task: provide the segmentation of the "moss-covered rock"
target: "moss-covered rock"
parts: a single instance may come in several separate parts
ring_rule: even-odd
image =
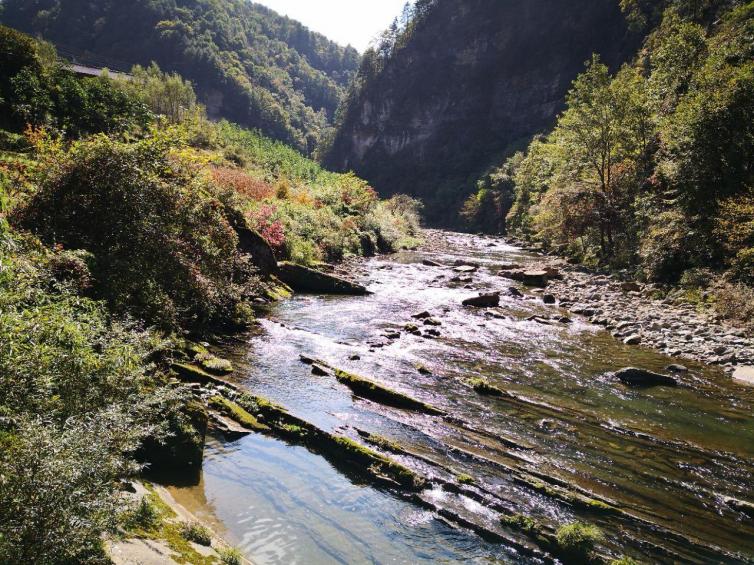
[[[194,361],[198,363],[202,369],[210,373],[218,375],[224,375],[232,373],[234,369],[232,363],[226,359],[224,359],[208,353],[200,354],[195,357]]]
[[[222,413],[247,429],[258,431],[267,431],[271,429],[260,422],[256,417],[252,415],[236,403],[224,397],[218,395],[211,398],[209,402],[210,407]]]
[[[592,559],[594,550],[597,544],[603,540],[604,536],[601,530],[596,526],[579,522],[574,522],[562,526],[558,529],[556,534],[557,550],[558,555],[567,563],[587,563]]]
[[[481,395],[499,397],[506,396],[508,393],[497,387],[491,384],[487,381],[480,378],[469,380],[469,384],[475,392]]]
[[[402,393],[387,388],[363,377],[333,367],[334,374],[337,380],[349,388],[355,395],[383,404],[395,407],[421,412],[432,415],[444,415],[443,411],[430,405],[412,398]]]

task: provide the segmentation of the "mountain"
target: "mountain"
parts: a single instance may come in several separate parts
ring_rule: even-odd
[[[55,43],[63,50],[87,58],[121,61],[128,67],[135,64],[147,65],[155,60],[164,70],[177,72],[194,83],[199,96],[211,117],[223,117],[247,127],[257,128],[310,154],[331,123],[344,91],[358,67],[359,55],[355,48],[342,47],[296,22],[260,5],[243,0],[102,0],[91,2],[76,0],[3,0],[0,18],[4,24]]]
[[[342,170],[353,169],[383,194],[408,193],[426,200],[428,219],[445,224],[453,223],[463,199],[474,189],[472,180],[508,150],[525,146],[534,134],[548,130],[563,107],[568,87],[595,51],[613,69],[633,55],[639,43],[638,35],[630,32],[617,0],[424,0],[417,2],[412,12],[387,31],[377,48],[366,53],[358,77],[341,111],[337,132],[325,154],[326,165]]]

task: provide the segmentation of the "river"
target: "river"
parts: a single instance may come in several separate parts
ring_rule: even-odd
[[[171,489],[178,500],[215,525],[256,564],[395,563],[525,563],[549,560],[547,552],[526,554],[537,543],[499,523],[500,514],[523,513],[550,528],[578,520],[598,525],[606,535],[602,553],[613,557],[628,554],[645,563],[754,563],[754,519],[733,507],[727,498],[754,500],[754,390],[734,384],[722,371],[689,362],[680,387],[633,389],[617,383],[608,373],[629,365],[657,371],[679,361],[645,348],[624,345],[604,330],[579,319],[544,324],[528,318],[568,315],[538,298],[522,299],[503,294],[500,307],[491,311],[462,307],[461,301],[482,291],[506,289],[512,283],[497,276],[498,264],[536,262],[537,258],[496,238],[428,231],[428,248],[358,262],[358,279],[375,293],[367,297],[326,297],[303,295],[271,306],[248,342],[225,351],[238,367],[236,382],[321,428],[357,439],[365,432],[384,436],[417,456],[390,455],[436,482],[413,499],[374,485],[309,450],[267,436],[251,435],[235,441],[210,440],[199,485]],[[444,410],[448,416],[422,415],[356,398],[330,375],[316,376],[298,357],[302,353],[366,377]],[[439,320],[439,338],[420,337],[402,330],[422,310]],[[480,264],[472,283],[452,282],[454,262],[460,259]],[[467,382],[478,377],[511,394],[499,398],[479,395]],[[475,525],[512,541],[485,540],[459,524]],[[465,475],[458,488],[442,487]],[[426,266],[425,258],[449,266]],[[398,340],[383,336],[400,330]]]

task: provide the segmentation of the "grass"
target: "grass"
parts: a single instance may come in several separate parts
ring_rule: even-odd
[[[193,542],[203,546],[209,547],[212,543],[212,535],[210,530],[200,524],[194,523],[183,523],[181,527],[180,531],[183,538],[191,542]]]
[[[600,542],[604,540],[604,536],[601,530],[597,527],[592,525],[579,522],[574,522],[562,526],[557,530],[556,537],[559,553],[565,558],[574,562],[583,563],[589,561],[596,546]]]
[[[243,558],[241,553],[238,549],[232,548],[222,549],[219,552],[221,562],[225,565],[239,565],[243,562]]]
[[[475,479],[471,476],[467,474],[461,474],[457,475],[456,479],[458,483],[468,485],[472,485],[475,483]]]
[[[521,514],[513,514],[515,515],[503,516],[500,518],[500,522],[505,526],[521,531],[528,534],[538,534],[541,528],[540,524],[532,518]]]

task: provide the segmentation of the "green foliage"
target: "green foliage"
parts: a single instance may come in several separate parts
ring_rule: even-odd
[[[8,25],[84,52],[93,52],[100,58],[110,57],[128,64],[147,64],[154,59],[166,71],[179,73],[195,84],[200,97],[212,117],[223,117],[248,127],[259,128],[267,135],[291,144],[310,154],[330,125],[344,90],[359,65],[356,49],[341,47],[295,22],[259,5],[243,0],[198,0],[180,3],[151,0],[129,3],[106,1],[84,6],[77,0],[52,0],[41,3],[19,0],[5,0],[2,20]],[[151,86],[151,81],[140,73],[136,83]],[[171,79],[170,84],[182,90],[179,81]],[[173,107],[166,114],[174,118]],[[154,90],[148,96],[153,103]]]
[[[203,546],[210,546],[212,542],[212,534],[207,528],[197,523],[185,523],[181,525],[181,535],[187,540]]]
[[[40,43],[15,31],[0,25],[0,48],[5,57],[12,56],[13,62],[4,63],[0,86],[0,126],[19,132],[28,124],[52,126],[74,136],[103,132],[121,132],[146,125],[150,117],[146,107],[138,98],[128,95],[106,76],[80,79],[73,75],[57,57],[52,47],[48,44]]]
[[[588,561],[597,544],[604,540],[604,536],[600,529],[595,526],[578,522],[575,522],[562,526],[557,530],[556,537],[559,552],[568,562],[579,563],[589,562]]]
[[[620,558],[610,561],[610,565],[640,565],[640,563],[632,558],[630,557],[624,556]]]
[[[46,173],[39,183],[39,190],[18,214],[19,223],[35,230],[45,241],[72,249],[85,249],[94,255],[92,271],[95,295],[103,297],[114,311],[131,314],[150,323],[169,328],[181,325],[200,328],[232,322],[238,305],[250,296],[256,281],[250,265],[237,249],[238,238],[228,218],[226,207],[188,160],[174,153],[174,140],[167,134],[154,134],[134,143],[124,143],[102,136],[72,144],[70,149],[53,151],[44,156]]]
[[[241,553],[238,549],[234,548],[220,549],[219,553],[221,561],[224,565],[241,565],[243,561],[243,557]]]
[[[535,140],[515,173],[515,200],[507,219],[509,228],[519,235],[536,238],[547,246],[567,253],[583,261],[635,268],[650,280],[677,281],[683,271],[696,267],[731,268],[739,280],[749,280],[754,255],[750,228],[752,179],[750,164],[754,158],[754,64],[751,37],[754,32],[754,3],[699,2],[695,5],[666,1],[669,7],[646,41],[634,67],[624,67],[613,78],[596,58],[575,82],[557,126],[548,138]],[[642,12],[654,3],[623,1],[625,10]],[[712,14],[721,19],[713,24],[707,17]]]

